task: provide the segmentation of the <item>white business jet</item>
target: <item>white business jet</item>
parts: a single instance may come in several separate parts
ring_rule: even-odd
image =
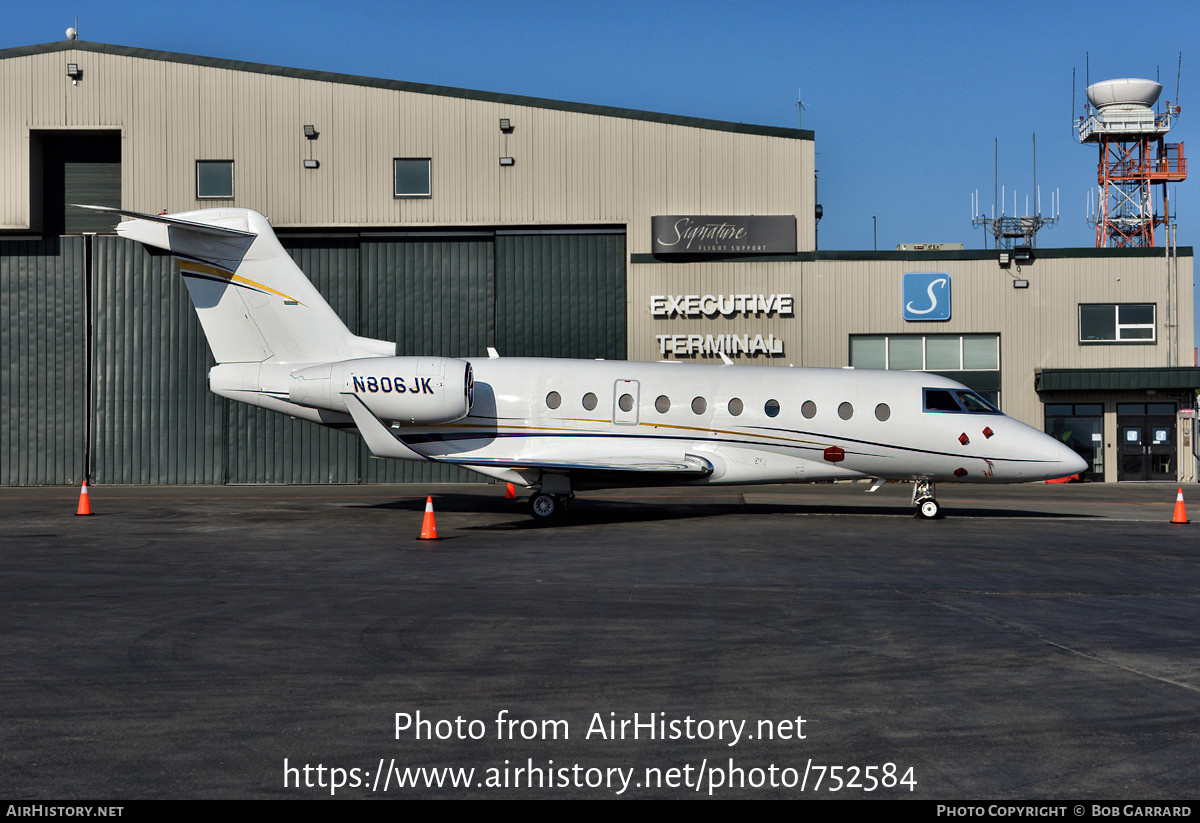
[[[642,485],[760,484],[843,479],[873,479],[872,492],[888,480],[911,481],[918,515],[937,518],[936,482],[1016,482],[1058,478],[1085,470],[1086,462],[1064,444],[1001,413],[979,394],[945,377],[915,372],[500,357],[492,350],[483,358],[397,356],[395,343],[356,336],[349,330],[280,245],[266,217],[252,210],[225,208],[160,216],[91,206],[132,218],[117,225],[119,235],[174,253],[216,363],[209,373],[209,388],[218,395],[337,428],[355,427],[375,456],[454,464],[532,489],[531,513],[544,520],[562,512],[577,490]]]

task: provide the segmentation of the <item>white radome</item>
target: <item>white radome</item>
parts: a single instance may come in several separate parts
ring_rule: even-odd
[[[1146,79],[1130,78],[1120,78],[1096,83],[1087,87],[1086,92],[1089,101],[1097,108],[1102,109],[1112,106],[1125,106],[1145,108],[1152,107],[1161,93],[1162,87],[1160,83]]]

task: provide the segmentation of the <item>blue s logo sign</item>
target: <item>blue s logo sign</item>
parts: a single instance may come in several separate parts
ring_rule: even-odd
[[[944,273],[905,273],[903,277],[903,318],[907,321],[945,321],[951,318],[951,292],[949,275]]]

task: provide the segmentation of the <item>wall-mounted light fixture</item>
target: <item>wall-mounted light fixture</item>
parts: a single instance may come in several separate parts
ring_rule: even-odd
[[[303,125],[303,132],[306,139],[315,140],[319,135],[314,126],[309,124]]]
[[[73,84],[77,85],[82,77],[82,71],[77,63],[68,63],[66,73],[68,77],[72,78]]]
[[[499,166],[515,166],[515,158],[508,156],[503,156],[499,158]]]
[[[303,167],[306,169],[318,169],[320,165],[318,160],[314,159],[303,159]]]
[[[508,134],[513,132],[514,128],[509,118],[501,118],[499,121],[500,130],[504,133]]]
[[[1013,287],[1017,289],[1023,289],[1029,287],[1029,281],[1022,279],[1018,279],[1013,281]]]

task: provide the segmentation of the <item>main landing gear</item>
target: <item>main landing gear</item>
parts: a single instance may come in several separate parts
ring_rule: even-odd
[[[538,521],[546,522],[565,514],[573,495],[551,494],[539,491],[530,498],[530,508],[532,516]]]
[[[544,472],[541,476],[536,490],[530,500],[530,511],[535,520],[542,522],[548,522],[565,514],[570,502],[574,497],[569,475]]]
[[[934,519],[939,517],[941,513],[941,508],[935,497],[935,484],[926,478],[915,481],[913,489],[913,503],[917,508],[917,516],[923,519]]]

